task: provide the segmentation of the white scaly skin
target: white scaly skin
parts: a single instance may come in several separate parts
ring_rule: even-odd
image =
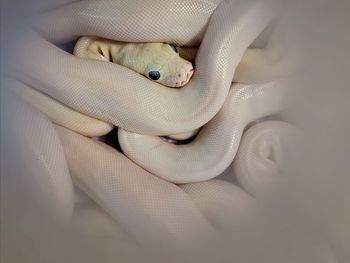
[[[112,130],[114,126],[110,124],[83,114],[68,107],[54,99],[25,85],[22,83],[16,81],[16,85],[13,85],[13,89],[21,98],[41,112],[45,114],[51,121],[64,127],[66,127],[83,135],[91,137],[102,136],[106,134]]]

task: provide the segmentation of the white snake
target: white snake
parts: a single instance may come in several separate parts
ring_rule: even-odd
[[[100,75],[101,83],[93,83],[85,71],[78,68],[61,68],[67,78],[74,78],[83,74],[86,81],[84,96],[102,106],[104,110],[91,109],[90,102],[75,104],[81,99],[80,88],[70,97],[65,96],[64,88],[73,89],[77,87],[60,87],[62,93],[51,90],[42,90],[47,94],[59,99],[61,103],[43,94],[30,89],[24,90],[21,94],[34,105],[49,116],[54,122],[87,136],[99,136],[108,133],[114,125],[119,127],[119,140],[125,154],[142,167],[154,174],[174,183],[183,183],[196,182],[213,178],[225,170],[232,161],[237,151],[242,133],[247,124],[262,117],[278,113],[282,110],[283,85],[273,80],[277,74],[273,73],[278,67],[278,62],[270,66],[270,59],[262,50],[254,49],[246,50],[270,22],[272,17],[266,3],[250,3],[238,10],[234,2],[224,1],[217,7],[212,15],[204,37],[199,48],[195,62],[195,75],[187,85],[179,89],[169,89],[162,86],[119,66],[115,80],[106,80],[104,72],[88,72],[93,75]],[[170,144],[159,137],[164,135],[178,139],[183,139],[193,135],[203,124],[204,126],[193,142],[185,145]],[[185,71],[185,80],[175,81],[177,87],[187,83],[191,69],[190,65]],[[116,65],[106,63],[103,67],[106,72],[116,69]],[[92,68],[98,61],[86,60],[83,67]],[[36,85],[35,79],[28,77],[25,81],[40,90],[40,85]],[[47,43],[37,43],[37,47],[43,50],[47,49]],[[59,60],[55,61],[54,53],[51,62],[54,68],[59,66]],[[33,75],[45,76],[46,69],[41,69]],[[141,40],[130,35],[128,41]],[[61,84],[48,81],[49,87]],[[119,41],[126,41],[121,33]],[[244,16],[237,15],[236,12],[243,12]],[[117,98],[108,94],[120,94]],[[65,104],[80,111],[74,111]],[[69,57],[72,62],[77,58]],[[169,84],[168,79],[162,84]],[[79,54],[84,57],[82,49]],[[116,108],[117,112],[110,110]],[[103,93],[98,92],[103,89]]]
[[[262,237],[249,244],[243,235],[243,242],[226,242],[224,234],[241,241],[241,233],[254,234],[256,229],[245,222],[252,218],[260,219],[259,214],[244,212],[249,209],[247,194],[227,182],[215,180],[178,186],[152,175],[110,147],[80,135],[102,135],[115,125],[124,129],[123,133],[129,137],[145,136],[125,133],[125,130],[148,135],[169,135],[188,131],[205,125],[193,145],[179,146],[165,144],[156,137],[149,138],[163,148],[170,147],[184,157],[181,161],[193,166],[188,169],[179,163],[177,173],[186,170],[180,179],[176,176],[173,181],[191,180],[192,173],[201,176],[199,169],[220,159],[220,163],[204,176],[214,176],[232,159],[239,142],[242,129],[251,120],[280,110],[274,100],[279,100],[282,91],[271,83],[278,75],[279,61],[267,59],[265,50],[245,50],[252,40],[256,38],[270,16],[264,12],[263,3],[249,4],[245,9],[229,1],[219,6],[212,18],[207,32],[206,23],[220,1],[212,0],[173,1],[155,0],[134,1],[126,0],[81,0],[58,8],[39,18],[37,29],[42,36],[19,40],[18,59],[12,61],[18,71],[13,76],[31,93],[25,98],[30,100],[38,94],[37,108],[43,107],[49,117],[74,131],[53,125],[45,117],[24,103],[4,99],[7,118],[5,133],[17,135],[7,137],[3,164],[12,168],[3,182],[14,182],[4,188],[11,198],[5,198],[11,209],[5,211],[14,212],[15,217],[6,216],[6,221],[10,220],[10,227],[17,222],[24,231],[12,237],[13,242],[23,239],[30,242],[23,256],[34,255],[32,248],[42,251],[38,257],[44,258],[45,250],[52,252],[53,245],[62,244],[50,230],[45,237],[51,235],[55,240],[46,246],[41,238],[38,246],[32,245],[34,239],[26,234],[38,236],[21,212],[25,207],[34,220],[42,215],[21,197],[28,184],[38,196],[31,204],[44,202],[59,219],[68,220],[78,210],[74,201],[72,179],[102,207],[95,216],[108,214],[143,245],[157,238],[156,252],[164,252],[161,245],[167,242],[177,261],[182,261],[176,245],[181,244],[185,251],[193,251],[193,246],[204,240],[212,240],[211,230],[216,230],[222,243],[213,242],[212,250],[202,246],[198,251],[207,260],[191,260],[191,262],[211,262],[220,260],[222,251],[229,251],[230,260],[249,262],[279,262],[287,260],[284,253],[289,247],[271,246],[273,255],[282,250],[281,259],[266,260],[270,245],[261,246],[268,238],[280,242],[280,236],[273,236],[280,227],[255,235]],[[72,40],[78,36],[93,35],[128,42],[155,42],[174,43],[180,46],[197,46],[205,32],[205,36],[196,61],[196,76],[190,85],[178,90],[167,89],[117,65],[82,59],[63,52],[53,45]],[[239,181],[248,192],[253,192],[260,188],[266,175],[274,175],[269,168],[274,159],[266,150],[264,137],[262,145],[257,142],[262,125],[272,131],[270,138],[274,144],[276,124],[263,122],[247,132],[234,164]],[[88,262],[89,256],[116,259],[108,255],[108,250],[124,249],[125,240],[119,236],[120,243],[114,247],[109,238],[105,243],[100,239],[86,256]],[[64,244],[70,255],[79,253],[70,244],[79,244],[74,237],[70,243]],[[48,231],[46,216],[37,222],[41,230]],[[241,260],[239,254],[255,254],[255,260]],[[161,153],[157,161],[161,164],[169,160]],[[233,85],[227,96],[234,70],[234,81],[242,83]],[[50,96],[27,89],[26,84]],[[311,245],[311,253],[315,252],[314,245],[320,242],[305,242]],[[302,243],[300,252],[304,253],[309,248]],[[90,214],[88,228],[95,224]],[[310,262],[310,257],[306,256],[301,262]],[[295,226],[288,221],[281,226]],[[248,82],[257,82],[251,86],[243,84]],[[290,244],[289,235],[284,243]],[[82,254],[88,253],[83,245]],[[170,257],[158,262],[168,262]],[[231,110],[233,119],[228,121]],[[262,167],[263,177],[259,176]]]

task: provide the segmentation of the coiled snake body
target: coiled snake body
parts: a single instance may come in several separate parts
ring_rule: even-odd
[[[235,6],[228,1],[218,6],[213,14],[195,60],[196,72],[191,81],[193,70],[192,64],[179,56],[176,47],[166,44],[158,43],[128,44],[91,37],[83,37],[76,46],[75,54],[81,57],[116,62],[132,69],[152,80],[145,80],[134,75],[128,83],[123,80],[124,91],[115,107],[119,108],[124,118],[107,118],[104,112],[95,112],[91,117],[71,109],[62,103],[58,102],[43,94],[33,90],[22,91],[23,97],[46,114],[54,122],[87,136],[98,136],[106,134],[115,126],[120,127],[118,137],[124,153],[135,162],[152,173],[174,183],[184,183],[201,181],[215,177],[225,170],[232,161],[237,151],[243,130],[251,122],[265,116],[278,113],[283,105],[283,86],[269,78],[272,74],[266,74],[267,80],[259,78],[265,72],[271,72],[270,67],[260,50],[247,49],[270,21],[272,17],[264,4],[255,3],[247,7],[245,16],[234,16]],[[192,143],[184,145],[173,145],[158,136],[166,136],[180,140],[188,138],[197,133],[200,127],[203,127]],[[142,89],[147,96],[138,97],[134,95]],[[134,85],[134,91],[127,94],[128,86]],[[183,87],[179,89],[170,89],[163,86]],[[96,100],[100,99],[98,92],[90,91],[96,95]],[[221,19],[220,17],[233,17],[233,19]],[[99,115],[104,116],[104,121],[99,120]],[[131,56],[127,55],[133,52],[138,54]],[[217,30],[219,20],[221,30]],[[187,53],[193,54],[193,49]],[[186,55],[186,49],[182,50]]]

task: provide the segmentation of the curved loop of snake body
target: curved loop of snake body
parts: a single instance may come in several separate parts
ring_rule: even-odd
[[[135,85],[139,85],[138,89],[146,83],[144,88],[149,89],[150,94],[158,93],[156,97],[146,103],[140,101],[132,92],[129,96],[123,95],[117,107],[131,117],[124,119],[111,119],[111,123],[120,127],[119,137],[122,148],[126,155],[145,169],[171,182],[180,183],[195,182],[212,178],[218,175],[230,164],[237,150],[244,127],[250,122],[264,116],[277,113],[281,110],[283,90],[277,83],[269,82],[262,85],[235,84],[231,85],[232,80],[238,82],[240,75],[234,77],[234,72],[248,47],[261,32],[271,20],[271,16],[264,5],[257,3],[249,6],[244,16],[236,16],[240,19],[220,19],[231,17],[235,10],[235,4],[223,1],[218,7],[213,14],[205,36],[199,49],[196,59],[196,72],[193,79],[184,87],[180,89],[169,89],[138,79]],[[89,136],[98,136],[108,133],[114,126],[107,123],[74,111],[42,94],[27,90],[27,99],[33,102],[55,122]],[[180,138],[192,135],[193,131],[210,121],[200,132],[196,139],[191,144],[178,146],[165,142],[155,135],[171,135]],[[256,61],[257,64],[265,64],[261,59]],[[131,86],[134,84],[123,81],[123,84]],[[135,99],[135,105],[129,101]],[[247,75],[244,70],[242,75]],[[94,117],[99,117],[97,112]],[[126,101],[127,96],[131,100]]]
[[[265,84],[255,85],[233,84],[229,94],[223,107],[219,113],[207,124],[203,127],[193,142],[183,145],[178,145],[170,144],[158,137],[138,134],[119,129],[118,136],[123,151],[127,156],[145,169],[163,178],[175,183],[185,183],[196,182],[211,179],[222,173],[231,163],[237,151],[242,133],[247,124],[260,118],[270,115],[277,114],[283,106],[283,86],[275,82],[270,82]]]
[[[240,148],[231,167],[241,187],[245,189],[249,193],[254,196],[258,196],[265,195],[272,192],[274,187],[281,183],[282,175],[281,169],[286,159],[286,147],[291,154],[295,154],[292,144],[296,146],[301,143],[301,132],[294,126],[286,122],[280,121],[265,121],[256,124],[249,128],[244,134],[241,141]]]

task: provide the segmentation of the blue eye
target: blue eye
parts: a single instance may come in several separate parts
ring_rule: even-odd
[[[169,44],[172,49],[177,53],[178,53],[177,47],[175,45],[171,44]]]
[[[157,71],[150,71],[152,72],[148,72],[150,73],[148,74],[150,79],[154,80],[158,80],[160,77],[160,73]]]

